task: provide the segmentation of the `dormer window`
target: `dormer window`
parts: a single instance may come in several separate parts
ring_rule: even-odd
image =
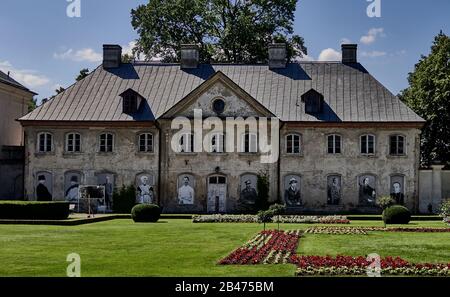
[[[136,113],[138,109],[141,100],[141,96],[138,93],[131,89],[129,89],[119,95],[122,97],[122,103],[123,113],[130,114]]]
[[[322,112],[323,101],[324,99],[323,95],[313,89],[312,89],[307,92],[301,96],[302,103],[303,101],[305,105],[305,112],[309,114],[316,114]]]

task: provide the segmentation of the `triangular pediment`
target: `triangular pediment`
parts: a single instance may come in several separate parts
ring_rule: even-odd
[[[218,71],[177,103],[170,109],[162,115],[162,118],[172,118],[178,116],[192,117],[194,113],[194,109],[201,109],[204,117],[214,116],[223,117],[274,117],[273,113],[264,106],[223,73]]]

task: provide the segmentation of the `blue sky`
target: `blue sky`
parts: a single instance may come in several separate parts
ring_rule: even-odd
[[[126,52],[137,35],[130,23],[130,10],[141,4],[145,4],[149,0],[81,0],[81,18],[69,18],[66,14],[67,0],[1,0],[0,9],[0,35],[2,39],[0,50],[0,69],[5,72],[10,71],[13,77],[39,94],[39,99],[54,95],[54,89],[60,86],[66,87],[72,84],[80,69],[85,68],[93,69],[101,63],[102,44],[107,43],[121,44]],[[339,60],[340,45],[343,41],[359,43],[359,60],[377,79],[388,87],[395,94],[407,86],[407,76],[419,59],[422,54],[428,54],[433,38],[442,29],[446,34],[450,34],[450,0],[381,0],[381,18],[369,18],[366,13],[367,6],[371,3],[366,0],[299,0],[295,17],[295,32],[304,37],[308,48],[308,56],[304,59],[319,60]]]

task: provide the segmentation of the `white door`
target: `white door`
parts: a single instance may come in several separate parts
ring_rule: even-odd
[[[226,212],[226,194],[227,190],[226,177],[222,176],[212,176],[208,178],[208,189],[207,212],[210,213],[222,213]]]

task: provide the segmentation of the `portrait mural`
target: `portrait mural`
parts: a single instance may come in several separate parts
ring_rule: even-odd
[[[178,196],[178,204],[183,205],[191,205],[194,203],[195,195],[194,189],[195,187],[195,180],[193,175],[189,174],[183,174],[178,177],[178,187],[177,185],[178,191],[177,190]]]
[[[290,207],[297,206],[301,206],[302,204],[301,191],[301,177],[298,175],[288,175],[284,177],[284,198],[286,206]]]
[[[392,175],[390,179],[390,194],[391,198],[395,201],[396,204],[400,205],[404,205],[405,201],[404,196],[404,176],[400,175]]]
[[[342,194],[341,185],[341,176],[339,175],[331,175],[327,177],[327,204],[330,205],[339,205],[341,201]]]
[[[359,194],[359,203],[360,205],[371,206],[375,206],[376,200],[376,180],[375,176],[371,175],[363,175],[358,178]]]
[[[136,187],[137,199],[137,203],[144,204],[150,204],[155,202],[154,195],[154,184],[153,175],[149,173],[141,173],[136,176]]]
[[[36,183],[35,188],[36,200],[39,201],[52,201],[53,199],[52,195],[53,187],[53,177],[51,173],[47,172],[37,172],[36,175]]]
[[[112,207],[112,203],[113,195],[115,184],[115,178],[113,173],[98,173],[100,174],[96,174],[97,178],[97,185],[105,187],[104,188],[104,199],[105,205],[107,209],[111,209]]]
[[[65,191],[65,200],[68,201],[72,203],[77,203],[79,199],[79,186],[81,182],[82,174],[79,172],[66,172],[65,175],[64,187]]]
[[[257,192],[256,188],[257,182],[257,175],[253,174],[245,174],[240,177],[240,203],[244,206],[251,206],[255,205],[257,198]]]

